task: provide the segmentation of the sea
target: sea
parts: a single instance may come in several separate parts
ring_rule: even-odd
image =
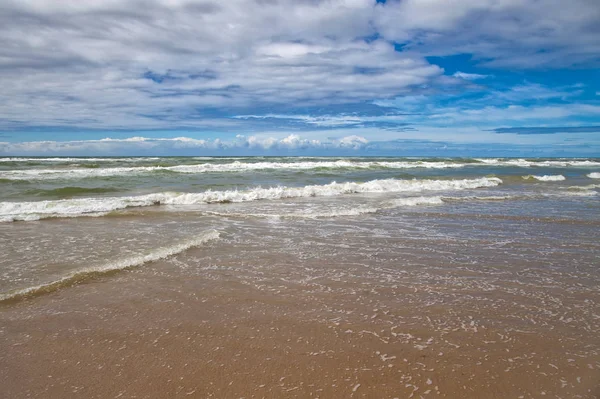
[[[203,278],[207,286],[222,284],[304,304],[301,310],[287,309],[296,319],[328,325],[342,336],[371,339],[389,349],[374,356],[388,374],[395,362],[414,365],[381,391],[395,386],[401,394],[449,393],[450,397],[533,397],[592,397],[599,392],[600,340],[600,158],[433,158],[407,157],[0,157],[0,304],[4,312],[51,298],[71,298],[106,289],[105,297],[126,299],[135,290],[163,289],[174,277],[182,289],[201,294],[201,286],[187,286]],[[327,388],[331,398],[370,390],[370,383],[352,378],[345,388]],[[430,359],[390,351],[394,341],[419,354],[431,351]],[[114,287],[129,274],[141,280],[118,292]],[[426,373],[433,364],[449,381],[440,383]],[[490,363],[492,380],[472,382]],[[298,384],[298,397],[310,397],[316,388]],[[220,395],[214,386],[205,383],[198,393]],[[490,386],[496,396],[480,396]],[[448,353],[456,353],[452,361],[444,362]],[[516,377],[502,380],[512,372]]]

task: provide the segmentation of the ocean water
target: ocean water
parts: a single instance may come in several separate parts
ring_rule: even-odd
[[[6,397],[172,397],[176,393],[201,397],[449,397],[454,398],[511,397],[597,398],[600,391],[600,159],[519,159],[216,157],[128,158],[0,158],[0,377]]]
[[[380,230],[392,230],[415,217],[427,225],[459,213],[466,223],[496,223],[500,220],[537,219],[580,226],[583,241],[596,240],[600,223],[600,159],[342,158],[278,157],[135,157],[113,158],[0,158],[0,282],[0,298],[5,299],[56,289],[92,275],[137,266],[199,246],[224,234],[233,236],[258,223],[267,227],[255,239],[269,243],[272,223],[292,225],[299,220],[322,220],[317,225],[325,231],[332,220],[341,220],[360,226],[363,221],[377,221]],[[527,239],[526,232],[499,231],[491,240]],[[477,237],[478,229],[459,231],[467,239]],[[415,237],[432,237],[440,233],[409,231]],[[555,237],[558,245],[574,237]]]

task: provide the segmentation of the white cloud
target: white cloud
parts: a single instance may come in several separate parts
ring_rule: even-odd
[[[0,48],[0,129],[18,128],[24,125],[140,129],[181,127],[186,128],[225,128],[238,126],[240,121],[224,120],[214,116],[216,110],[240,107],[296,105],[324,105],[363,101],[410,92],[416,86],[432,83],[443,71],[430,64],[420,55],[398,53],[390,43],[382,39],[368,42],[362,39],[375,33],[372,21],[374,2],[365,0],[279,1],[234,0],[226,2],[153,0],[140,5],[137,1],[69,1],[31,0],[27,1],[7,1],[0,5],[0,41],[9,44]]]
[[[406,117],[402,115],[393,115],[395,114],[376,116],[354,115],[350,114],[328,115],[317,116],[293,114],[267,114],[263,115],[239,115],[234,117],[235,119],[254,120],[266,120],[270,119],[294,121],[309,125],[328,128],[359,126],[369,123],[381,123],[385,122],[400,123],[406,122]]]
[[[595,0],[572,0],[567,3],[561,0],[547,0],[543,2],[527,0],[465,0],[449,2],[445,0],[393,0],[377,7],[376,25],[385,37],[406,43],[410,49],[431,55],[473,54],[478,59],[486,60],[489,66],[507,66],[525,68],[541,66],[567,66],[598,61],[600,50],[597,26],[600,19],[600,3]]]
[[[458,71],[459,72],[454,73],[453,76],[461,79],[468,80],[475,80],[484,79],[488,77],[488,75],[466,73]]]
[[[280,138],[269,136],[249,136],[237,135],[234,139],[228,140],[215,139],[211,140],[196,139],[188,137],[164,138],[133,137],[124,139],[108,138],[93,140],[67,141],[43,141],[10,143],[12,142],[0,142],[0,155],[14,154],[19,155],[41,155],[90,154],[94,153],[103,154],[135,154],[139,153],[176,154],[182,150],[208,150],[214,153],[225,150],[243,150],[247,149],[263,151],[272,150],[325,150],[348,149],[359,150],[370,142],[363,137],[353,135],[323,142],[316,139],[304,139],[294,133]]]
[[[445,108],[441,108],[429,116],[430,119],[439,121],[444,124],[473,122],[482,125],[492,122],[502,122],[536,120],[556,120],[571,117],[600,116],[600,106],[581,104],[569,104],[571,105],[527,107],[519,105],[512,105],[504,107],[491,106],[473,109]]]
[[[0,5],[0,96],[0,131],[35,126],[104,129],[176,129],[234,130],[245,124],[243,118],[223,118],[223,114],[248,113],[255,109],[269,109],[270,119],[289,112],[289,108],[379,101],[375,104],[402,103],[408,110],[417,108],[414,101],[444,85],[455,89],[487,75],[456,72],[453,77],[443,76],[441,68],[429,63],[424,56],[472,53],[477,58],[495,65],[517,67],[556,66],[596,62],[600,49],[596,24],[600,17],[599,2],[591,0],[572,0],[567,6],[560,0],[550,0],[543,6],[532,0],[475,0],[453,1],[449,7],[446,0],[390,0],[383,5],[370,0],[234,0],[222,2],[211,0],[151,0],[147,2],[106,0],[4,0]],[[349,115],[318,117],[308,115],[288,117],[319,127],[357,126],[370,120]],[[516,101],[526,95],[549,99],[552,93],[539,89],[515,94],[504,101]],[[403,52],[396,51],[393,40],[405,44]]]

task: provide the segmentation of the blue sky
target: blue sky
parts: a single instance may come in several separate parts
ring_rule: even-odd
[[[140,5],[139,1],[5,0],[0,5],[0,155],[229,155],[233,154],[346,155],[531,156],[600,156],[600,3],[595,0],[476,0],[405,0],[385,1],[351,0],[239,0],[223,1],[153,0]]]

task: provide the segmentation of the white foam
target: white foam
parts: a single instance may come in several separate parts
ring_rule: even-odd
[[[187,193],[165,192],[138,196],[93,198],[82,198],[29,202],[0,202],[0,221],[8,222],[19,220],[27,221],[53,217],[97,216],[113,211],[131,207],[142,207],[156,205],[188,205],[227,202],[246,202],[260,200],[272,200],[288,198],[333,196],[356,193],[422,192],[431,191],[459,190],[498,186],[503,181],[498,178],[483,177],[475,179],[449,180],[400,180],[394,179],[374,180],[362,183],[358,182],[332,183],[324,185],[315,185],[299,187],[274,187],[266,188],[258,187],[243,191],[234,190],[224,191],[209,191],[198,193]]]
[[[472,196],[450,197],[442,197],[443,201],[461,202],[472,201],[502,201],[527,198],[527,196],[519,195],[521,196],[506,195],[502,196]]]
[[[594,179],[600,179],[600,172],[594,172],[587,174],[587,177]]]
[[[11,180],[42,180],[65,179],[77,179],[99,177],[124,176],[146,174],[161,171],[192,174],[215,172],[238,172],[262,170],[310,170],[322,168],[327,169],[378,169],[385,168],[390,169],[425,168],[431,169],[460,168],[467,164],[443,162],[390,162],[384,161],[378,162],[338,160],[336,161],[285,162],[255,162],[251,163],[236,161],[222,164],[204,163],[189,165],[159,166],[115,167],[90,169],[72,168],[50,169],[35,169],[0,171],[0,178]]]
[[[380,208],[370,207],[355,207],[357,208],[338,209],[327,211],[306,211],[295,213],[292,212],[288,213],[259,213],[221,212],[217,212],[209,211],[204,213],[211,215],[231,217],[240,217],[244,218],[248,217],[257,218],[281,218],[304,219],[331,218],[345,216],[357,216],[379,212]]]
[[[541,181],[563,181],[567,179],[562,175],[544,175],[540,176],[534,175],[529,175],[527,176],[523,176],[524,179],[530,179],[532,178]]]
[[[349,208],[339,208],[324,211],[302,210],[300,212],[280,213],[253,213],[225,212],[217,212],[209,211],[204,213],[213,215],[235,217],[258,217],[287,218],[305,219],[320,218],[331,218],[343,216],[358,216],[368,214],[376,213],[382,210],[403,207],[408,207],[424,205],[439,205],[444,203],[441,197],[408,197],[393,200],[381,205],[372,207],[364,206]]]
[[[331,169],[413,169],[417,168],[436,169],[475,167],[481,164],[499,166],[534,167],[585,167],[600,166],[600,162],[585,160],[568,160],[534,161],[522,159],[476,159],[479,163],[466,163],[447,161],[423,161],[419,160],[403,161],[371,161],[348,159],[290,162],[248,162],[244,159],[237,159],[233,162],[223,163],[201,163],[189,165],[109,167],[92,169],[72,168],[48,169],[35,169],[0,171],[0,178],[12,180],[41,180],[64,179],[77,179],[99,177],[124,176],[146,174],[163,171],[192,174],[216,172],[238,172],[262,170],[298,170]],[[161,158],[58,158],[3,158],[2,161],[14,161],[19,160],[68,162],[133,161],[143,161]]]
[[[433,197],[414,197],[402,198],[396,199],[391,202],[392,207],[403,207],[407,206],[409,207],[423,205],[438,205],[443,204],[444,200],[440,197],[437,196]]]
[[[589,184],[591,185],[577,186],[570,186],[563,189],[574,190],[586,190],[584,191],[592,190],[600,188],[600,184]]]
[[[590,197],[598,195],[597,191],[590,190],[572,191],[566,190],[560,193],[547,193],[544,195],[549,196],[564,196],[583,197]]]
[[[102,265],[84,268],[78,270],[57,280],[42,284],[37,286],[19,290],[8,293],[0,294],[0,301],[36,292],[42,290],[47,287],[51,287],[63,283],[68,282],[80,275],[111,272],[138,266],[151,262],[166,258],[185,251],[191,248],[199,246],[209,241],[220,238],[220,233],[215,230],[210,230],[202,234],[191,239],[169,246],[156,249],[146,254],[128,257],[111,262]]]
[[[531,167],[587,167],[600,166],[600,162],[587,160],[551,160],[537,161],[522,159],[483,159],[477,158],[476,161],[489,165],[502,166]]]

